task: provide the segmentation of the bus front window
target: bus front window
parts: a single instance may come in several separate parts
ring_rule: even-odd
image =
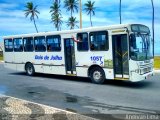
[[[148,34],[134,33],[136,34],[131,34],[130,37],[130,55],[131,59],[139,61],[148,60],[152,58],[153,56],[153,51],[152,53],[153,49],[153,45],[149,35]]]

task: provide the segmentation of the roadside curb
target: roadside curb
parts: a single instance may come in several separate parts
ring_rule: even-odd
[[[56,119],[57,120],[97,120],[97,119],[89,117],[75,113],[60,109],[41,104],[28,101],[17,98],[12,97],[4,95],[0,95],[0,112],[2,119],[14,118],[14,120],[18,120],[22,119],[24,120],[33,119],[50,120]]]

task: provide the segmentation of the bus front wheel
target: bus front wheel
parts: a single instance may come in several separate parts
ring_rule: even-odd
[[[30,63],[27,64],[25,70],[26,68],[26,74],[30,76],[34,75],[35,71],[34,66]]]
[[[94,67],[96,68],[92,68],[90,72],[90,76],[93,83],[100,84],[102,84],[105,80],[105,74],[102,68],[98,67]]]

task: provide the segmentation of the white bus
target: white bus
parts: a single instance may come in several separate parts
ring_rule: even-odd
[[[93,83],[101,84],[106,80],[126,80],[134,82],[143,80],[153,75],[153,43],[150,37],[150,31],[148,27],[144,25],[138,24],[122,24],[118,25],[99,27],[94,27],[82,29],[61,31],[47,32],[29,34],[5,36],[4,39],[4,59],[6,67],[12,69],[19,71],[26,71],[27,75],[32,75],[36,72],[50,74],[67,75],[85,77],[90,77]]]

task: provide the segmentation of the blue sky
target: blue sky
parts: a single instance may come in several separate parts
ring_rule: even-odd
[[[38,21],[37,19],[36,21],[38,29],[40,32],[47,31],[54,31],[55,29],[52,23],[51,22],[50,9],[49,9],[51,5],[53,0],[16,0],[18,1],[10,0],[0,0],[0,41],[2,40],[2,36],[10,35],[15,34],[31,33],[36,32],[33,23],[29,21],[31,20],[29,18],[25,18],[23,10],[26,8],[24,7],[26,3],[31,1],[35,4],[38,5],[38,9],[40,13]],[[151,29],[151,25],[152,15],[151,0],[122,0],[122,23],[139,23],[144,24],[150,27]],[[101,26],[105,25],[119,24],[119,0],[95,0],[96,14],[92,19],[93,21],[93,26]],[[156,54],[160,54],[160,32],[159,34],[160,26],[160,16],[158,12],[159,10],[160,12],[160,1],[158,0],[154,0],[155,8],[155,52]],[[63,22],[62,29],[64,30],[68,29],[65,22],[66,22],[70,13],[67,13],[65,9],[63,7],[63,1],[61,1],[62,12]],[[89,18],[83,10],[83,27],[89,27],[90,25]],[[78,16],[79,17],[78,13],[74,13],[74,14],[79,20]],[[82,0],[82,4],[83,4],[87,1],[86,0]]]

